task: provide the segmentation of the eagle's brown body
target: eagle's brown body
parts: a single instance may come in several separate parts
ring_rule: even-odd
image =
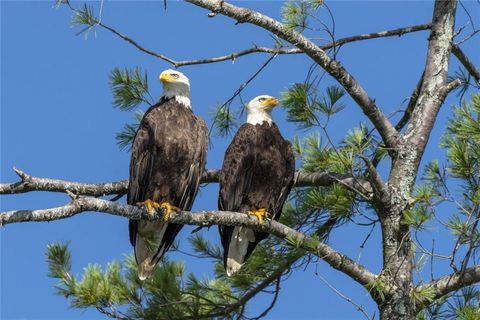
[[[247,123],[241,126],[226,152],[220,178],[219,208],[224,211],[245,212],[252,209],[265,208],[274,220],[278,220],[284,203],[293,185],[295,169],[294,157],[291,144],[282,137],[275,123],[264,123],[254,125]],[[234,246],[230,246],[232,239],[241,227],[219,226],[222,244],[224,248],[224,263],[227,268],[227,258],[233,254],[228,251],[232,249],[246,251],[238,254],[239,263],[243,263],[250,255],[258,243],[267,237],[267,233],[256,232],[243,230],[247,239],[243,239],[244,244],[248,239],[248,245],[245,250]]]
[[[205,164],[208,141],[207,128],[204,120],[194,115],[191,109],[179,103],[173,98],[163,98],[160,102],[150,108],[143,117],[133,143],[130,169],[129,190],[127,200],[128,204],[134,205],[149,199],[156,202],[166,201],[182,210],[190,210],[197,192]],[[139,277],[144,278],[152,273],[155,266],[171,245],[183,225],[174,224],[162,221],[143,221],[129,220],[130,241],[135,249],[135,255],[139,268]]]

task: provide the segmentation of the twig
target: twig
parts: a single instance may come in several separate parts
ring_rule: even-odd
[[[363,307],[341,292],[332,285],[324,278],[321,275],[317,274],[321,281],[325,284],[333,291],[342,298],[356,307],[356,309],[362,313],[368,320],[373,320],[374,318],[369,316],[368,314]]]

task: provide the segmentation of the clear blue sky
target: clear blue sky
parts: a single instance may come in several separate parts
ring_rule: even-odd
[[[112,98],[108,82],[109,73],[115,67],[140,67],[148,71],[152,95],[159,98],[161,91],[158,74],[170,65],[145,54],[104,30],[98,30],[86,40],[70,27],[71,12],[67,8],[53,9],[53,1],[30,2],[9,2],[1,1],[1,183],[17,181],[11,167],[15,166],[32,175],[84,182],[102,182],[126,179],[128,175],[129,154],[117,148],[114,136],[133,115],[112,108]],[[69,240],[73,255],[73,269],[78,275],[88,263],[104,264],[131,252],[126,219],[97,213],[85,213],[69,219],[47,223],[26,223],[6,226],[0,231],[1,247],[1,289],[0,306],[2,319],[104,319],[97,311],[69,309],[66,299],[54,294],[55,279],[48,279],[44,253],[48,243]],[[268,33],[248,25],[234,25],[233,21],[224,17],[206,18],[206,11],[185,3],[169,2],[167,11],[163,11],[163,2],[118,2],[106,1],[103,12],[103,22],[118,29],[149,48],[178,60],[220,55],[249,47],[253,44],[272,45],[272,40]],[[421,32],[398,38],[383,39],[348,45],[341,49],[339,59],[364,86],[386,113],[396,110],[410,94],[424,65],[428,33]],[[296,273],[283,284],[279,302],[267,319],[349,319],[362,317],[355,309],[332,292],[315,276],[317,272],[372,313],[377,310],[365,291],[348,279],[320,262]],[[428,22],[434,5],[430,2],[355,2],[331,1],[329,5],[335,16],[337,37],[384,30]],[[194,111],[211,123],[210,113],[214,105],[227,99],[267,58],[266,54],[241,58],[236,61],[180,68],[191,80]],[[275,59],[269,66],[241,95],[247,100],[259,94],[277,95],[292,84],[304,80],[311,61],[301,56],[282,56]],[[36,193],[0,197],[2,210],[45,208],[63,205],[70,200],[65,194]],[[354,258],[358,258],[360,245],[369,230],[356,227],[348,227],[334,233],[331,238],[331,245]],[[366,119],[352,100],[344,99],[348,106],[332,124],[329,131],[336,142],[351,128]],[[362,263],[378,273],[381,262],[379,233],[375,232],[362,253]],[[435,158],[444,154],[436,147],[451,105],[459,100],[454,96],[447,101],[442,111],[428,150],[428,157]],[[207,168],[219,168],[229,139],[215,138],[208,156]],[[217,185],[202,188],[193,209],[216,209]],[[200,275],[211,275],[211,264],[175,252],[170,258],[185,260],[188,270]],[[279,19],[281,1],[241,2]],[[295,127],[286,123],[284,110],[276,110],[273,115],[285,136],[292,139],[296,133]],[[473,40],[464,47],[475,63],[479,64],[480,50]],[[480,16],[480,7],[475,1],[464,2],[473,17]],[[185,227],[180,236],[181,247],[188,250],[187,236],[192,227]],[[262,297],[250,307],[253,312],[269,304],[269,300]],[[458,26],[466,23],[464,12],[459,8]],[[207,232],[210,239],[218,241],[216,227]],[[333,83],[327,78],[322,85]],[[452,57],[453,67],[459,64]],[[96,14],[100,5],[94,3]]]

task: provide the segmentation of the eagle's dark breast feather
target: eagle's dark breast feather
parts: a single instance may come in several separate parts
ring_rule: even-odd
[[[267,212],[277,221],[280,217],[283,205],[294,183],[295,162],[291,144],[281,136],[280,131],[274,122],[270,125],[265,122],[261,124],[253,125],[247,123],[241,126],[227,150],[219,180],[220,184],[219,206],[221,210],[241,212],[253,208],[266,208]],[[226,252],[233,232],[233,227],[220,226],[221,240]],[[246,259],[259,242],[269,235],[265,233],[255,232],[256,241],[250,244]],[[228,252],[224,254],[225,258]]]
[[[127,203],[132,205],[149,199],[156,202],[167,201],[183,210],[190,210],[199,187],[200,179],[204,170],[208,143],[208,129],[203,119],[196,117],[190,109],[180,104],[173,98],[167,99],[163,98],[160,102],[153,106],[145,113],[135,137],[133,145],[130,167],[129,190],[127,198]],[[169,223],[164,237],[166,248],[166,252],[183,225]],[[138,229],[138,221],[130,220],[130,240],[134,247]]]

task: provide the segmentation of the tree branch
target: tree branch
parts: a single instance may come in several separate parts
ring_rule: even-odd
[[[383,204],[387,202],[390,196],[388,189],[385,183],[376,169],[374,165],[369,158],[363,155],[359,155],[366,164],[369,175],[369,179],[373,188],[375,192],[374,193],[375,197],[379,202]]]
[[[262,224],[258,224],[258,219],[252,216],[235,212],[221,211],[203,211],[195,212],[183,211],[178,213],[173,213],[169,221],[173,223],[203,226],[219,225],[244,226],[255,230],[269,233],[293,243],[299,248],[303,249],[319,257],[336,269],[346,274],[365,287],[374,281],[376,275],[346,256],[337,252],[333,248],[287,226],[272,220],[267,220]],[[33,221],[50,221],[68,218],[82,212],[91,211],[101,212],[133,219],[158,220],[163,218],[162,214],[149,215],[144,208],[119,203],[91,197],[75,197],[70,203],[65,206],[47,209],[33,210],[19,210],[0,213],[0,225]]]
[[[452,47],[452,52],[456,57],[463,65],[466,69],[479,85],[480,85],[480,72],[461,49],[457,44],[453,44]]]
[[[255,46],[255,47],[250,48],[229,54],[221,56],[209,58],[201,59],[178,61],[174,62],[174,66],[178,67],[190,65],[201,64],[215,63],[228,60],[234,60],[242,56],[257,53],[267,53],[280,55],[287,54],[300,54],[305,52],[303,50],[296,48],[286,49],[288,48],[275,48]],[[341,46],[348,43],[361,41],[385,37],[398,36],[402,36],[403,34],[427,30],[431,28],[431,23],[412,26],[385,31],[351,36],[343,38],[318,47],[325,50]]]
[[[385,115],[376,105],[374,101],[346,69],[337,62],[329,57],[321,48],[298,32],[285,27],[282,23],[258,12],[250,9],[235,6],[222,0],[185,0],[188,2],[212,11],[232,18],[236,20],[240,23],[250,23],[269,31],[294,45],[305,53],[329,73],[334,78],[339,82],[361,108],[364,113],[371,121],[382,137],[386,145],[390,148],[395,147],[398,133]]]
[[[476,265],[463,271],[456,272],[449,275],[444,276],[438,279],[424,285],[420,287],[420,290],[427,288],[432,288],[436,291],[434,295],[430,302],[426,302],[422,305],[421,305],[419,310],[427,306],[431,303],[440,298],[448,294],[467,286],[480,282],[480,265]]]
[[[408,126],[405,133],[405,138],[408,142],[416,147],[418,154],[417,158],[419,160],[424,151],[439,110],[448,92],[449,86],[446,82],[448,74],[449,60],[452,44],[456,7],[456,1],[451,0],[447,1],[436,1],[435,3],[432,21],[432,27],[430,35],[426,63],[423,75],[423,79],[419,95]]]
[[[401,131],[408,122],[416,105],[419,95],[421,88],[423,82],[424,74],[422,74],[411,96],[410,97],[409,102],[402,117],[396,125],[395,128],[396,130]]]
[[[125,194],[128,187],[128,181],[125,180],[116,182],[91,184],[92,183],[86,183],[74,182],[57,179],[44,178],[31,176],[16,168],[13,169],[21,179],[20,182],[0,184],[0,194],[16,194],[34,191],[63,192],[69,192],[80,195],[98,196],[102,196],[114,194]]]
[[[34,191],[63,192],[68,192],[79,195],[98,196],[102,196],[114,194],[125,194],[128,189],[128,181],[124,180],[116,182],[102,183],[93,184],[68,181],[56,179],[44,178],[31,176],[18,169],[13,168],[22,181],[12,183],[0,184],[0,194],[16,194]],[[297,170],[296,177],[296,182],[295,186],[299,187],[310,186],[330,186],[335,183],[339,183],[353,191],[360,190],[367,190],[367,192],[371,192],[370,184],[366,181],[347,175],[329,172],[306,173]],[[201,181],[203,183],[214,183],[218,182],[219,170],[206,170],[203,175]]]

